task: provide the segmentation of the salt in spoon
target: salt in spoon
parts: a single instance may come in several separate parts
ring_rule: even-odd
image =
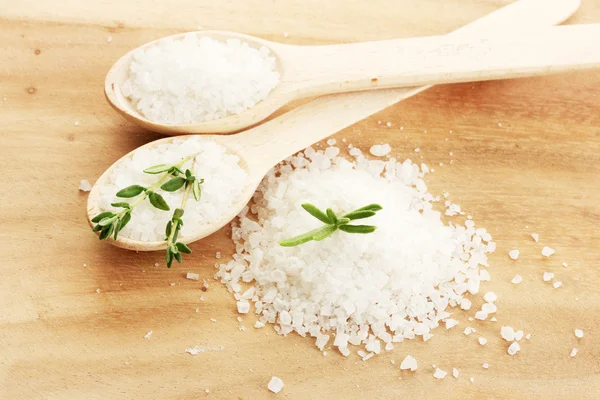
[[[451,35],[322,46],[299,46],[277,43],[238,33],[219,31],[201,31],[194,34],[218,40],[239,39],[256,48],[266,46],[276,58],[281,80],[265,100],[239,114],[197,123],[180,125],[153,122],[143,117],[121,93],[134,52],[154,45],[157,41],[148,43],[128,53],[116,62],[107,75],[105,83],[105,94],[112,106],[126,118],[150,130],[171,135],[193,133],[227,133],[240,131],[261,122],[274,112],[293,100],[325,94],[388,88],[526,77],[600,67],[600,47],[598,43],[600,24],[589,24],[545,28],[524,34],[515,33],[501,38],[458,37]],[[180,39],[187,34],[180,34],[161,39]]]

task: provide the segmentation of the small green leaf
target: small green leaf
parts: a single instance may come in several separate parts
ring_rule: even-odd
[[[186,178],[189,180],[192,176],[191,171],[188,169],[186,169],[185,174]]]
[[[132,185],[128,187],[123,189],[116,193],[116,196],[122,198],[131,198],[137,196],[147,189],[142,186],[138,185]]]
[[[115,216],[109,217],[103,218],[103,219],[99,221],[99,225],[104,227],[109,225],[111,224],[118,219],[118,216],[114,215]]]
[[[183,221],[178,219],[175,227],[175,231],[173,237],[173,242],[176,242],[178,237],[179,232],[183,224]]]
[[[336,230],[336,225],[327,225],[313,230],[312,230],[304,234],[296,236],[292,238],[285,240],[280,241],[279,243],[281,246],[288,247],[296,246],[305,243],[309,241],[316,240],[315,237],[318,237],[323,239],[328,236]]]
[[[97,232],[102,230],[104,227],[98,224],[96,224],[92,229],[93,232]]]
[[[176,245],[172,244],[168,246],[170,251],[173,255],[178,253],[179,251]]]
[[[341,230],[348,233],[352,233],[365,234],[374,232],[377,228],[375,226],[361,225],[342,225],[338,227]]]
[[[111,206],[121,208],[126,208],[126,209],[130,208],[130,204],[126,202],[117,202],[115,203],[111,203]]]
[[[343,217],[338,219],[338,223],[336,224],[341,225],[343,225],[349,223],[351,220],[350,219],[346,217]]]
[[[161,195],[155,192],[151,192],[149,196],[149,200],[152,205],[156,208],[161,210],[168,211],[170,210],[170,208],[164,199]]]
[[[360,208],[354,211],[360,211],[364,210],[373,211],[378,211],[382,210],[382,206],[378,204],[371,204]]]
[[[331,224],[335,222],[328,217],[328,216],[315,206],[309,203],[304,203],[301,207],[314,217],[323,222],[327,224]]]
[[[104,240],[110,237],[111,233],[113,232],[114,226],[114,225],[110,224],[112,225],[105,226],[102,230],[99,237],[100,240]]]
[[[166,226],[166,232],[165,230],[166,238],[167,239],[168,239],[171,233],[172,223],[173,222],[169,221]]]
[[[127,214],[126,212],[120,221],[119,230],[119,231],[123,229],[128,223],[131,219],[131,212],[127,212]]]
[[[179,189],[186,183],[186,179],[182,177],[175,177],[170,180],[161,186],[161,190],[162,189],[168,192],[173,192]]]
[[[158,174],[164,172],[166,172],[170,170],[171,166],[166,164],[160,164],[144,169],[143,172],[149,174]]]
[[[174,254],[174,256],[179,263],[182,263],[182,257],[181,253],[178,252]]]
[[[185,244],[181,242],[177,242],[176,245],[179,251],[179,252],[189,254],[193,253],[192,252],[192,250]]]
[[[183,172],[182,170],[175,166],[173,166],[170,170],[169,168],[169,173],[175,176],[178,176],[179,174],[183,174]]]
[[[376,212],[371,210],[355,210],[343,216],[345,218],[349,218],[347,219],[354,220],[368,218],[373,216],[377,213]]]
[[[337,223],[337,217],[331,208],[328,208],[326,211],[327,215],[332,222],[330,223]]]
[[[95,216],[91,221],[92,222],[96,223],[103,219],[107,217],[111,217],[115,215],[114,213],[107,211],[105,212],[103,212]]]
[[[337,230],[337,227],[333,225],[329,225],[322,228],[321,231],[313,235],[313,240],[317,241],[321,241],[329,236]]]
[[[118,234],[120,230],[120,225],[121,221],[115,221],[114,226],[114,230],[113,239],[116,240],[118,236]]]
[[[194,185],[192,187],[193,195],[196,201],[200,201],[201,197],[201,189],[200,182],[197,180],[195,180],[192,185]]]
[[[172,220],[177,220],[181,219],[181,218],[184,214],[184,210],[180,208],[176,208],[178,209],[175,209]]]

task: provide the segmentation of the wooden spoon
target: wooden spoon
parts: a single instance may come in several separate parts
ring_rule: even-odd
[[[261,122],[278,109],[293,100],[326,94],[387,88],[513,78],[541,75],[600,67],[600,24],[589,24],[548,28],[526,34],[515,34],[502,38],[461,38],[441,36],[324,46],[294,46],[271,42],[254,37],[231,32],[205,31],[195,34],[220,40],[238,38],[257,48],[266,45],[276,57],[281,80],[265,100],[240,114],[194,124],[174,125],[153,122],[143,117],[121,93],[120,89],[128,76],[129,66],[135,51],[154,45],[157,41],[146,44],[122,57],[109,71],[105,85],[106,96],[115,109],[132,121],[151,130],[169,134],[194,133],[222,133],[238,131]],[[168,37],[174,39],[182,38],[185,33]]]
[[[250,199],[264,175],[270,168],[282,159],[308,146],[317,141],[391,105],[425,90],[427,87],[405,89],[385,90],[327,96],[313,101],[265,124],[242,133],[230,136],[214,135],[202,137],[207,140],[214,140],[240,156],[242,167],[248,172],[249,178],[242,194],[231,207],[228,213],[192,237],[184,238],[187,244],[209,235],[224,226],[237,215]],[[460,29],[451,35],[469,34],[511,26],[513,30],[535,29],[539,27],[560,23],[574,13],[579,5],[579,0],[562,0],[547,4],[545,0],[520,0],[476,21],[469,25]],[[127,154],[113,165],[98,179],[89,195],[87,211],[89,223],[92,227],[91,219],[100,212],[97,205],[100,196],[99,187],[105,182],[114,166],[140,149],[149,148],[174,139],[166,138],[148,144]],[[117,240],[108,240],[118,247],[141,251],[148,251],[165,249],[165,242],[141,242],[120,236]]]

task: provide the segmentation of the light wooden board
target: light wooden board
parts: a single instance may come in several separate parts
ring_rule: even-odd
[[[287,385],[277,398],[370,398],[529,398],[600,398],[600,162],[600,71],[534,79],[436,87],[334,135],[365,149],[375,142],[389,142],[399,157],[425,161],[437,169],[427,180],[432,193],[448,192],[478,224],[491,230],[499,247],[490,260],[492,281],[482,286],[499,294],[497,323],[467,322],[468,312],[456,312],[460,325],[452,330],[438,329],[427,343],[415,340],[400,344],[394,350],[363,363],[355,354],[345,359],[332,350],[324,358],[307,338],[277,336],[270,327],[254,331],[252,316],[237,323],[234,298],[212,278],[215,262],[226,260],[232,249],[228,228],[192,246],[194,253],[183,266],[165,269],[162,253],[133,253],[101,243],[91,234],[85,220],[86,196],[76,190],[80,179],[95,180],[113,161],[134,148],[159,137],[127,123],[106,104],[102,92],[104,76],[114,60],[131,48],[161,36],[197,28],[236,30],[268,39],[301,44],[329,43],[446,33],[509,2],[477,0],[266,1],[213,2],[204,0],[144,1],[21,0],[0,2],[0,170],[0,399],[124,399],[275,398],[265,387],[273,374],[282,378]],[[500,325],[511,325],[533,334],[516,357],[506,355],[507,343],[498,338]],[[600,22],[600,0],[585,0],[571,23]],[[460,379],[434,380],[431,365],[461,369]],[[408,353],[416,357],[421,365],[415,374],[399,372],[398,364]],[[200,283],[184,279],[188,270],[211,280],[207,293],[200,291]],[[553,271],[564,284],[559,290],[541,281],[543,271]],[[192,346],[221,346],[225,349],[192,356],[183,351]],[[557,249],[549,260],[539,255],[543,244]],[[519,248],[522,256],[516,263],[508,259],[507,251]],[[467,324],[476,327],[478,334],[467,337],[461,333]],[[573,328],[583,328],[586,337],[578,341],[573,334]],[[525,278],[519,286],[509,284],[516,272]],[[483,347],[476,342],[479,333],[490,341]],[[581,350],[575,358],[568,357],[573,346]],[[541,234],[537,245],[528,234]],[[392,122],[391,129],[376,121]]]

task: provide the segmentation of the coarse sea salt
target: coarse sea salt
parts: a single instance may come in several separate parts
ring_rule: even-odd
[[[79,189],[81,191],[87,192],[91,191],[92,187],[88,180],[80,180]]]
[[[519,275],[517,275],[519,274],[515,275],[511,281],[511,283],[516,284],[518,284],[522,282],[523,278]]]
[[[268,388],[271,392],[276,393],[278,393],[283,389],[284,385],[283,381],[278,377],[274,376],[273,376],[269,382],[268,384]]]
[[[226,153],[226,148],[214,142],[195,136],[187,138],[176,138],[172,142],[160,144],[149,149],[139,149],[112,168],[107,178],[99,186],[99,199],[97,205],[100,212],[107,211],[117,212],[123,209],[111,207],[111,203],[131,200],[115,197],[118,191],[131,185],[138,184],[149,187],[160,179],[160,175],[147,174],[142,171],[149,167],[160,164],[177,164],[182,158],[198,153],[196,157],[183,165],[182,170],[189,168],[197,176],[203,179],[201,200],[188,199],[185,206],[185,222],[179,235],[183,239],[192,235],[204,225],[215,221],[228,211],[246,186],[247,174],[239,164],[239,156]],[[140,241],[160,241],[164,240],[166,226],[172,216],[172,211],[161,211],[152,206],[147,199],[133,209],[131,221],[120,231],[120,236]],[[161,194],[173,210],[180,206],[184,191],[167,192],[157,188],[156,192]]]
[[[382,145],[373,145],[370,149],[370,153],[374,156],[380,157],[383,156],[387,155],[391,150],[391,148],[389,144],[384,144]]]
[[[545,257],[549,257],[555,253],[555,250],[545,245],[541,252],[541,254]]]
[[[375,341],[398,342],[428,333],[449,317],[447,307],[456,306],[467,296],[478,293],[480,285],[479,266],[487,266],[488,245],[482,236],[492,239],[487,232],[470,227],[443,224],[439,212],[433,209],[434,196],[428,193],[419,167],[411,162],[369,160],[359,151],[354,152],[355,161],[309,148],[272,170],[261,183],[250,207],[233,225],[232,234],[237,250],[230,262],[220,265],[216,275],[234,294],[244,290],[240,284],[252,283],[255,290],[254,306],[261,322],[275,324],[278,334],[286,335],[294,331],[303,336],[312,336],[320,349],[328,343],[332,332],[346,339],[333,344],[344,354],[348,354],[348,345],[366,345]],[[301,208],[302,203],[311,203],[322,209],[329,207],[341,214],[374,202],[384,208],[367,221],[378,229],[369,235],[353,235],[339,231],[322,241],[314,241],[293,247],[281,247],[279,241],[316,228],[320,223]]]
[[[583,330],[579,329],[575,329],[574,332],[575,336],[580,339],[581,338],[583,338],[584,334]]]
[[[521,251],[514,249],[516,250],[513,250],[509,251],[509,257],[513,260],[517,260],[519,258],[520,252]]]
[[[408,354],[401,363],[400,368],[402,370],[409,370],[414,371],[418,368],[418,364],[416,359]]]
[[[150,46],[134,52],[128,72],[128,78],[121,88],[122,94],[129,99],[136,110],[151,121],[168,124],[188,124],[218,119],[233,114],[239,114],[267,98],[269,94],[279,82],[280,77],[276,67],[276,60],[265,46],[257,49],[238,39],[220,41],[190,33],[180,38],[165,38]]]

